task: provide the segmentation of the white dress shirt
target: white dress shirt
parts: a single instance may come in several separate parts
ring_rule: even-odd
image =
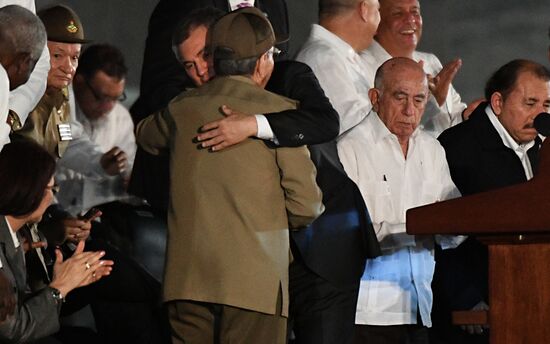
[[[254,0],[230,0],[228,1],[231,11],[241,8],[248,7],[253,7],[255,2]]]
[[[60,186],[60,191],[57,196],[58,202],[69,212],[73,215],[77,215],[93,206],[117,200],[125,199],[129,197],[124,189],[121,176],[105,176],[99,178],[81,174],[67,167],[67,159],[73,159],[73,165],[87,158],[85,151],[89,148],[83,147],[84,151],[79,150],[82,145],[73,147],[69,146],[66,152],[73,151],[69,158],[65,154],[61,160],[62,164],[56,170],[56,180]],[[72,128],[76,123],[80,126],[77,130],[81,131],[102,154],[117,146],[127,154],[128,164],[125,174],[129,175],[135,158],[136,147],[133,121],[127,109],[121,104],[117,102],[112,110],[104,118],[91,122],[84,114],[77,104],[75,114],[76,120],[71,123]]]
[[[321,26],[314,24],[309,37],[307,41],[300,51],[296,59],[310,66],[318,79],[325,93],[338,113],[340,120],[340,135],[358,124],[368,115],[372,107],[367,91],[373,86],[373,81],[367,76],[374,75],[375,71],[369,71],[370,67],[366,64],[349,44],[331,32]]]
[[[37,105],[45,91],[47,82],[47,77],[50,67],[50,60],[47,45],[45,45],[41,55],[36,65],[27,82],[10,92],[9,103],[9,108],[17,113],[22,124],[24,123],[29,114]],[[18,5],[27,9],[35,13],[35,0],[0,0],[0,8],[9,5]]]
[[[505,146],[513,150],[520,160],[524,169],[525,175],[527,180],[533,179],[533,172],[532,168],[531,163],[527,154],[527,151],[534,146],[535,142],[534,140],[523,144],[519,144],[512,138],[508,132],[502,125],[495,114],[490,105],[488,105],[485,110],[487,114],[489,119],[501,138]]]
[[[10,82],[7,73],[0,63],[0,149],[6,144],[10,142],[9,136],[11,128],[7,123],[7,118],[9,110],[8,101],[9,103],[10,90]]]
[[[368,259],[360,287],[356,318],[357,324],[385,325],[416,324],[418,311],[425,326],[431,326],[430,316],[432,301],[431,283],[435,264],[433,255],[434,239],[430,236],[414,236],[406,234],[405,216],[407,209],[455,197],[460,195],[451,178],[444,151],[438,141],[418,128],[410,137],[406,160],[396,136],[392,134],[374,111],[365,120],[339,140],[338,149],[341,161],[349,177],[356,182],[367,205],[383,255],[375,259]],[[440,240],[443,248],[455,247],[465,238],[461,237],[445,237]]]
[[[440,107],[433,95],[431,95],[426,106],[426,109],[421,121],[421,125],[424,130],[435,137],[439,136],[444,130],[462,121],[462,111],[466,108],[466,104],[462,103],[461,98],[451,84],[444,104]],[[378,42],[373,41],[369,48],[361,53],[361,57],[366,64],[371,67],[366,71],[372,74],[367,75],[371,83],[374,83],[375,73],[379,66],[392,57]],[[442,65],[438,58],[434,55],[429,53],[413,51],[413,59],[416,61],[423,61],[424,72],[435,77],[442,70]]]

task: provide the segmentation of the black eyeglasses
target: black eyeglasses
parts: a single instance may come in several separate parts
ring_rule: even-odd
[[[85,82],[87,86],[90,90],[94,97],[96,101],[101,103],[114,102],[118,101],[121,102],[125,101],[127,98],[126,94],[123,90],[123,93],[118,97],[111,97],[104,95],[102,95],[98,94],[91,84],[87,78],[84,78]]]

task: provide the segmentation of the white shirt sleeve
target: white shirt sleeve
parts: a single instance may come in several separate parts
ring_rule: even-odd
[[[0,148],[6,144],[10,142],[9,136],[11,128],[7,123],[7,119],[9,108],[8,109],[9,89],[9,80],[7,74],[2,66],[0,64]]]
[[[28,81],[14,90],[10,92],[9,104],[9,108],[17,113],[22,124],[24,124],[28,115],[36,106],[42,97],[46,89],[47,78],[50,67],[50,60],[48,48],[45,46],[39,59]]]
[[[277,145],[279,145],[279,142],[276,137],[267,119],[264,115],[255,115],[256,122],[257,124],[257,128],[258,128],[256,137],[263,140],[269,140],[276,144]]]
[[[297,60],[307,64],[311,67],[314,72],[327,96],[338,113],[340,120],[340,135],[359,124],[369,113],[372,108],[372,105],[368,96],[368,90],[370,87],[366,81],[365,77],[361,78],[360,73],[353,73],[350,66],[353,61],[348,61],[330,50],[320,51],[320,49],[309,49],[299,53]],[[366,75],[365,66],[360,66],[360,59],[357,55],[356,67],[362,69],[362,73]]]

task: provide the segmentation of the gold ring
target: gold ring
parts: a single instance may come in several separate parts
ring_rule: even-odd
[[[87,261],[85,264],[86,270],[90,269],[91,267],[91,266]]]

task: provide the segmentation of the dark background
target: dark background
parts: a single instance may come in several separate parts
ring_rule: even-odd
[[[453,84],[466,102],[482,96],[485,79],[498,67],[514,58],[528,58],[548,65],[548,32],[550,24],[550,0],[420,0],[425,27],[419,50],[435,53],[443,63],[457,57],[463,58],[463,66]],[[130,71],[128,79],[128,106],[137,96],[143,51],[149,16],[158,0],[78,0],[66,1],[36,0],[37,9],[57,3],[67,4],[77,12],[82,20],[86,36],[97,42],[107,42],[118,46],[126,56]],[[291,29],[291,54],[295,53],[308,36],[311,24],[317,21],[317,0],[287,0]]]

